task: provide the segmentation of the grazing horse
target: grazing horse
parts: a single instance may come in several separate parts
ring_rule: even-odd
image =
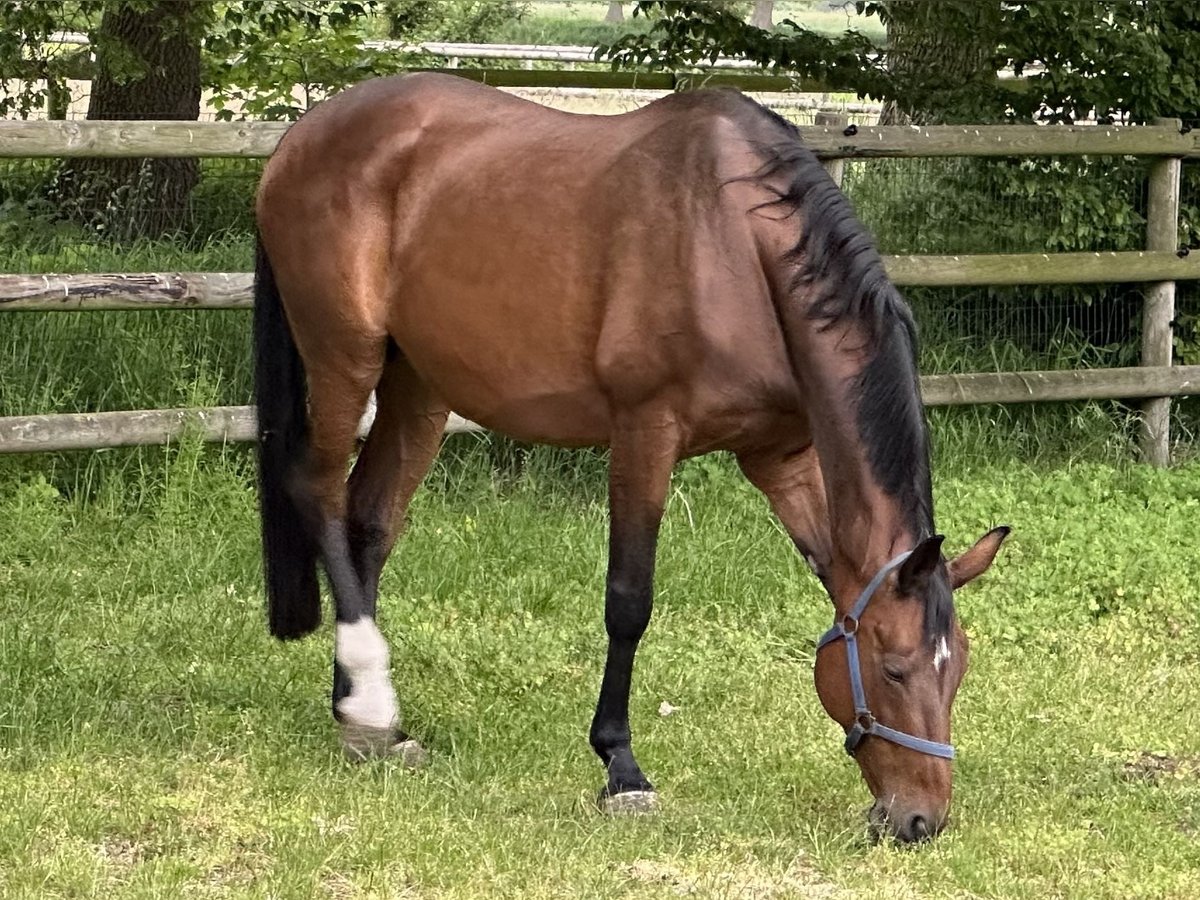
[[[656,795],[633,756],[628,711],[634,655],[651,615],[656,542],[673,467],[681,459],[719,449],[732,451],[746,477],[760,489],[833,600],[836,626],[821,640],[814,671],[819,699],[838,723],[874,797],[872,822],[905,842],[933,835],[945,825],[951,794],[950,708],[968,661],[950,593],[989,567],[1008,529],[993,529],[962,555],[947,562],[934,526],[927,431],[915,363],[915,325],[848,202],[788,122],[735,91],[677,93],[621,116],[584,116],[555,111],[452,76],[416,74],[365,82],[314,108],[289,130],[264,171],[258,196],[255,334],[261,508],[270,630],[282,639],[303,637],[319,623],[318,560],[327,572],[336,613],[333,707],[347,749],[357,755],[421,751],[400,729],[386,643],[374,621],[381,570],[402,526],[409,501],[435,457],[450,409],[520,441],[610,448],[610,529],[605,605],[607,657],[589,741],[608,771],[600,802],[611,810],[646,807]],[[378,414],[347,481],[358,422],[374,390]]]

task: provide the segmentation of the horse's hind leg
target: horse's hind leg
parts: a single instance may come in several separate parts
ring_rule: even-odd
[[[361,673],[358,683],[359,718],[389,730],[395,717],[395,702],[387,672],[388,650],[371,617],[364,618],[368,605],[361,578],[356,570],[347,523],[348,492],[345,474],[355,446],[359,422],[366,408],[369,395],[379,382],[385,363],[386,336],[345,320],[332,323],[320,318],[301,319],[304,327],[297,337],[305,360],[308,388],[308,447],[296,470],[290,489],[315,539],[334,601],[337,617],[335,636],[336,656],[346,667]]]
[[[387,648],[375,624],[379,580],[385,562],[403,526],[407,506],[438,451],[448,413],[401,356],[389,360],[376,391],[377,405],[375,421],[349,480],[348,530],[351,558],[362,589],[361,605],[337,604],[338,640],[334,664],[333,711],[341,726],[343,743],[348,755],[358,759],[384,754],[400,754],[408,765],[418,764],[425,755],[419,744],[399,730],[399,717],[388,671]]]
[[[634,655],[651,616],[655,558],[659,528],[679,444],[678,431],[668,416],[617,419],[611,442],[610,483],[610,538],[605,610],[605,621],[609,642],[602,686],[590,734],[591,745],[607,767],[607,784],[600,796],[600,805],[608,812],[641,811],[653,805],[654,790],[633,757],[629,719],[629,703]]]

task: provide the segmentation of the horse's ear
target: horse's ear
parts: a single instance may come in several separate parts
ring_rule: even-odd
[[[990,567],[1003,542],[1012,529],[1008,526],[1000,526],[988,532],[971,548],[947,564],[951,582],[952,589],[956,589],[976,578]]]
[[[944,540],[944,535],[934,535],[919,543],[909,557],[900,567],[897,574],[897,582],[900,593],[906,595],[919,595],[923,593],[941,558],[941,546]]]

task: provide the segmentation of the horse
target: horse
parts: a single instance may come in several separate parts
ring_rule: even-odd
[[[868,815],[875,833],[910,843],[937,834],[947,821],[952,786],[950,708],[967,666],[968,645],[951,594],[989,568],[1009,529],[994,528],[958,557],[947,560],[934,525],[927,425],[919,391],[914,320],[848,201],[787,121],[734,90],[679,92],[622,115],[592,116],[558,112],[455,76],[420,73],[363,82],[312,108],[288,130],[264,170],[258,192],[254,331],[260,504],[269,629],[282,640],[305,636],[321,621],[318,567],[326,572],[336,614],[332,703],[345,751],[358,758],[398,753],[414,764],[425,750],[400,728],[387,643],[374,622],[381,572],[403,526],[407,506],[438,452],[449,410],[521,442],[608,448],[610,521],[604,615],[608,649],[589,739],[607,774],[598,802],[609,812],[650,810],[658,796],[633,755],[628,712],[635,652],[651,617],[656,544],[673,468],[682,459],[718,450],[731,451],[745,477],[760,490],[833,602],[836,623],[817,648],[814,675],[820,703],[847,734],[846,743],[875,801]],[[358,423],[374,391],[377,416],[353,464]]]

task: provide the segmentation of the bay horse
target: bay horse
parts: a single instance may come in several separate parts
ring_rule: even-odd
[[[947,820],[951,794],[950,708],[967,665],[967,640],[956,618],[951,592],[988,569],[1008,531],[1001,526],[948,562],[934,527],[927,428],[919,392],[913,319],[850,204],[788,122],[735,91],[679,93],[611,118],[561,113],[448,74],[414,74],[364,82],[315,107],[289,129],[264,171],[257,198],[258,241],[254,315],[261,513],[270,632],[282,639],[300,638],[320,623],[318,562],[326,571],[336,612],[333,707],[347,751],[359,757],[396,752],[415,762],[421,746],[400,730],[387,644],[374,622],[380,577],[412,497],[436,455],[450,409],[519,441],[610,448],[610,529],[604,617],[608,651],[589,741],[608,773],[600,804],[611,811],[649,807],[657,795],[633,756],[628,712],[634,654],[650,618],[657,536],[673,468],[679,460],[718,449],[732,451],[746,477],[759,488],[832,599],[836,625],[819,643],[815,685],[876,801],[869,816],[877,833],[912,842],[937,834]],[[359,421],[374,390],[377,417],[347,479]]]

